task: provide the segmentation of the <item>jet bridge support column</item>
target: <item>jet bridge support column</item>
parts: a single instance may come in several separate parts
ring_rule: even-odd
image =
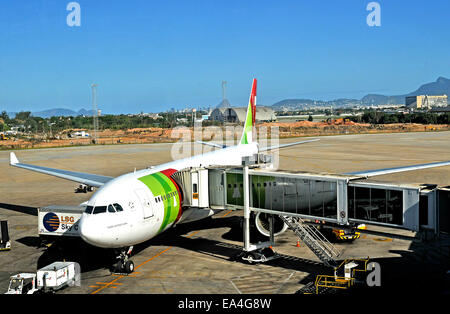
[[[277,257],[273,251],[269,247],[274,246],[273,217],[270,218],[270,240],[262,243],[255,244],[251,244],[250,239],[250,188],[249,165],[250,165],[256,162],[248,157],[243,158],[243,159],[243,193],[244,203],[243,201],[244,209],[244,222],[243,224],[244,252],[242,255],[242,259],[250,263],[259,262],[264,262],[268,261]]]
[[[244,160],[243,177],[243,183],[244,205],[244,240],[244,250],[248,252],[249,250],[250,252],[250,208],[249,185],[249,168],[248,164]]]

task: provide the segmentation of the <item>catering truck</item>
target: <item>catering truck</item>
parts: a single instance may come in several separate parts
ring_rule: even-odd
[[[38,208],[38,234],[41,238],[56,237],[80,237],[78,222],[86,206],[67,206],[51,205],[44,207]]]
[[[10,283],[6,294],[26,294],[53,293],[67,286],[79,285],[80,279],[80,268],[78,263],[72,262],[55,262],[47,266],[38,270],[37,273],[21,273],[10,277]]]

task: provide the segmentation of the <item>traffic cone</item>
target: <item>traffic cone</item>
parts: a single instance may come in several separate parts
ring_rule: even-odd
[[[300,241],[298,239],[297,242],[296,247],[300,247]]]

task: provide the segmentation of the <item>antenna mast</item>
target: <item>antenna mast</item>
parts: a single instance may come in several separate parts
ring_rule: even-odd
[[[226,86],[227,82],[226,81],[222,81],[222,97],[224,101],[226,98]]]
[[[94,84],[91,85],[92,91],[93,112],[93,137],[92,141],[95,145],[97,143],[97,139],[98,123],[98,117],[97,98],[97,93],[96,89],[98,85],[94,83]]]

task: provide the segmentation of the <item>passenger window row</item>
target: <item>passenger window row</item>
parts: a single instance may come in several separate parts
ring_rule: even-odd
[[[161,202],[165,200],[167,200],[177,195],[177,192],[173,192],[175,191],[171,192],[170,192],[164,195],[162,195],[155,197],[155,202],[157,203]]]
[[[107,212],[113,213],[118,212],[124,211],[120,204],[116,203],[106,206],[94,206],[96,207],[91,206],[87,206],[85,210],[85,213],[90,214],[97,214]]]

